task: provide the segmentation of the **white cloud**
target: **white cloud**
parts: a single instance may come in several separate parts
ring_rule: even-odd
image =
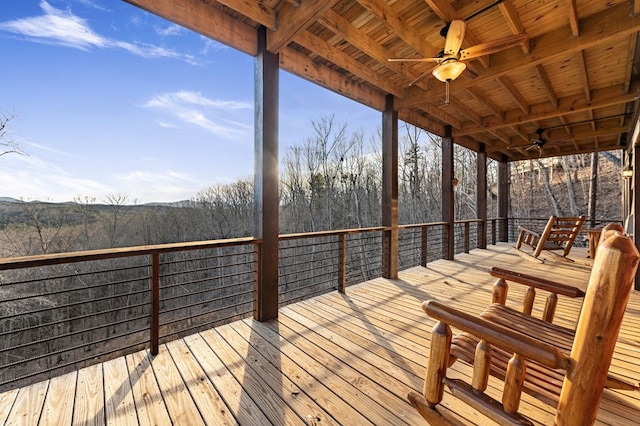
[[[132,54],[147,58],[166,58],[182,60],[191,64],[198,64],[192,55],[185,55],[170,49],[143,43],[132,43],[105,37],[93,31],[86,20],[75,15],[69,10],[65,11],[52,7],[48,2],[43,0],[39,3],[44,15],[18,19],[4,22],[0,22],[0,31],[5,31],[24,37],[30,41],[41,43],[59,45],[87,51],[93,48],[110,49],[122,49]]]
[[[135,194],[141,202],[162,202],[183,200],[192,198],[195,192],[193,186],[201,184],[198,180],[188,174],[172,171],[161,172],[153,171],[143,171],[139,170],[116,176],[119,183],[119,187],[127,188],[127,193]]]
[[[179,35],[184,31],[184,28],[180,26],[175,24],[172,24],[164,28],[156,27],[155,30],[158,35],[163,37]]]
[[[224,118],[230,111],[245,110],[249,112],[253,107],[252,103],[247,102],[220,100],[207,98],[199,92],[179,91],[155,95],[145,103],[144,107],[157,110],[165,114],[169,117],[180,122],[190,124],[206,130],[218,136],[229,139],[246,134],[251,131],[252,125]],[[166,127],[170,125],[166,120],[158,120],[161,126]]]

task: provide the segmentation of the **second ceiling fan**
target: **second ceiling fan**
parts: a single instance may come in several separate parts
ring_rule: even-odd
[[[429,73],[439,80],[447,84],[447,90],[446,103],[448,103],[448,87],[449,83],[459,77],[466,68],[466,64],[462,61],[468,60],[483,56],[492,54],[511,47],[524,43],[528,38],[526,34],[518,34],[504,37],[488,42],[469,47],[465,49],[461,49],[466,29],[466,25],[464,21],[460,20],[455,20],[443,27],[440,33],[445,39],[445,44],[444,48],[436,57],[424,58],[390,58],[389,61],[396,62],[400,61],[407,62],[434,62],[438,64],[432,69],[426,72],[410,83],[412,85]]]

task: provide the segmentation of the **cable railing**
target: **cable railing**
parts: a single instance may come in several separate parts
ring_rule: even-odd
[[[30,383],[146,348],[156,354],[161,343],[254,315],[260,240],[253,238],[231,239],[122,248],[0,259],[0,391]],[[382,276],[389,226],[283,235],[279,236],[278,305],[282,306],[336,290],[344,293],[349,286]],[[454,223],[454,242],[448,242],[448,222],[398,225],[398,270],[423,265],[445,257],[449,243],[454,245],[456,253],[468,252],[481,246],[482,241],[492,245],[501,240],[506,219],[496,218],[486,220],[467,220]],[[521,219],[509,219],[509,230],[516,229],[519,223],[532,224]]]

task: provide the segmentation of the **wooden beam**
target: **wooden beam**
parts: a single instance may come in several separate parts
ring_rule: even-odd
[[[529,114],[530,105],[529,105],[509,78],[505,76],[500,76],[497,80],[502,86],[506,92],[514,101],[525,114]]]
[[[327,10],[330,10],[339,0],[325,0],[323,1],[307,1],[301,2],[300,6],[296,7],[288,3],[283,3],[279,11],[279,24],[277,30],[269,34],[268,41],[268,49],[274,53],[278,52],[292,41],[298,33],[307,29],[313,23]]]
[[[253,20],[271,30],[277,30],[277,13],[273,8],[265,6],[265,5],[262,1],[238,0],[216,0],[217,2],[226,6]]]
[[[457,129],[462,129],[462,121],[458,118],[448,113],[442,109],[428,102],[425,102],[415,107],[428,113],[434,119],[442,121],[442,123],[451,125]]]
[[[371,68],[358,61],[351,56],[346,54],[341,50],[335,47],[331,44],[307,31],[303,31],[296,36],[295,42],[301,46],[309,50],[315,54],[337,65],[356,76],[361,78],[372,85],[377,87],[383,91],[398,96],[403,96],[405,88],[399,84],[395,84]],[[309,57],[305,60],[309,63]]]
[[[567,6],[567,13],[573,37],[578,37],[580,34],[580,30],[578,13],[577,11],[576,0],[566,0]]]
[[[477,125],[479,125],[483,122],[481,116],[463,103],[458,101],[454,96],[450,96],[450,105],[460,111],[466,117]]]
[[[508,242],[508,222],[509,200],[509,190],[510,170],[509,165],[506,160],[506,158],[502,158],[498,163],[498,192],[497,196],[498,200],[498,217],[503,220],[500,222],[498,236],[499,241],[504,242]]]
[[[284,48],[280,53],[280,64],[282,69],[316,84],[368,106],[378,111],[384,111],[384,98],[386,94],[370,86],[357,82],[345,75],[316,62],[309,61],[309,58],[298,51],[290,48]]]
[[[426,131],[436,135],[444,135],[444,126],[442,123],[434,121],[431,117],[415,109],[405,109],[398,111],[399,119],[407,123],[409,123]]]
[[[507,22],[513,34],[521,34],[526,33],[525,29],[511,1],[502,1],[499,5],[499,9]],[[527,42],[521,44],[522,51],[527,54],[530,53],[530,49],[529,40],[525,41]]]
[[[477,186],[476,195],[476,204],[477,218],[481,220],[479,229],[478,230],[478,247],[482,249],[486,249],[487,243],[486,233],[487,227],[487,166],[485,144],[480,144],[477,153],[476,166],[477,164],[476,177]]]
[[[221,43],[253,56],[257,55],[257,37],[255,28],[242,23],[219,11],[214,7],[199,0],[124,0],[128,3],[145,10]]]
[[[360,5],[383,22],[399,37],[409,45],[418,51],[423,57],[434,57],[438,54],[439,49],[431,45],[425,41],[424,37],[420,36],[414,29],[409,26],[403,18],[391,7],[385,2],[381,2],[378,0],[356,0]]]
[[[398,121],[398,111],[394,108],[394,95],[387,95],[383,114],[382,127],[382,155],[383,159],[382,180],[382,225],[391,229],[383,232],[383,278],[397,279],[398,275],[399,248],[398,243]]]
[[[469,86],[465,89],[470,93],[479,101],[485,105],[492,113],[494,115],[500,120],[504,120],[504,111],[492,101],[485,96],[479,89],[473,86]]]
[[[527,69],[538,64],[551,63],[561,61],[571,54],[597,46],[607,45],[620,39],[636,34],[640,31],[640,16],[630,16],[627,4],[623,2],[597,14],[581,19],[581,36],[576,38],[571,38],[571,30],[568,25],[543,34],[531,41],[532,48],[530,55],[525,55],[514,49],[507,49],[494,54],[493,66],[489,69],[483,71],[477,78],[467,81],[460,79],[456,80],[458,90],[506,75]],[[411,88],[399,106],[400,108],[407,107],[424,100],[444,97],[445,88],[436,86],[428,91],[417,88]]]
[[[640,0],[633,0],[633,14],[635,15],[640,14]]]
[[[544,86],[546,94],[553,108],[558,108],[558,98],[556,93],[547,74],[543,65],[538,63],[535,68],[539,78],[542,82]]]
[[[585,98],[589,103],[591,100],[591,94],[590,83],[589,79],[585,53],[584,51],[581,51],[577,54],[579,55],[578,59],[578,63],[580,68],[580,74],[582,75],[583,85],[583,89],[585,94]]]
[[[455,136],[459,136],[472,134],[483,131],[489,131],[505,127],[557,117],[559,115],[564,115],[573,114],[586,111],[590,109],[596,109],[635,101],[638,95],[635,94],[635,88],[640,87],[636,82],[628,94],[622,94],[622,85],[605,89],[601,89],[593,90],[591,102],[587,102],[582,94],[559,99],[559,106],[556,108],[550,108],[547,102],[531,106],[529,114],[524,114],[519,110],[512,110],[506,113],[503,120],[499,120],[495,119],[491,120],[485,117],[483,126],[473,127],[465,127],[465,129],[456,133]]]
[[[279,62],[278,55],[268,51],[266,45],[266,27],[261,27],[258,32],[258,54],[255,61],[255,142],[254,153],[255,157],[254,186],[254,235],[262,240],[259,252],[254,309],[254,318],[262,322],[278,317],[278,284],[279,186],[278,160]]]
[[[454,152],[451,126],[446,126],[444,135],[441,140],[442,160],[442,182],[441,186],[442,194],[441,198],[442,206],[442,222],[447,222],[446,236],[443,240],[443,255],[446,260],[454,260],[455,238],[454,228],[455,216],[455,205],[453,185],[454,183]]]
[[[629,92],[632,80],[634,64],[640,59],[640,52],[636,49],[638,49],[638,39],[640,36],[639,34],[634,34],[630,36],[629,47],[628,52],[626,57],[634,59],[627,61],[624,80],[625,84],[624,93],[628,93]]]
[[[632,191],[631,212],[633,216],[631,219],[633,222],[634,241],[637,249],[640,250],[640,144],[637,144],[635,139],[628,142],[633,144],[629,152],[632,152],[633,179],[632,186]],[[635,290],[640,290],[640,270],[636,274],[634,286]],[[636,126],[640,124],[636,122]]]

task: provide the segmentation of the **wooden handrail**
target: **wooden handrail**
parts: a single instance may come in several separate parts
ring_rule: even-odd
[[[488,342],[509,352],[517,353],[527,358],[549,367],[559,369],[568,369],[571,363],[570,357],[562,353],[553,346],[537,340],[508,328],[487,321],[479,317],[471,315],[436,301],[430,300],[422,304],[423,311],[433,318],[472,334]]]
[[[573,298],[577,298],[584,297],[585,292],[578,288],[549,280],[517,272],[495,267],[493,267],[488,270],[491,275],[497,278],[501,278],[513,282],[533,287],[553,293],[562,295]]]

